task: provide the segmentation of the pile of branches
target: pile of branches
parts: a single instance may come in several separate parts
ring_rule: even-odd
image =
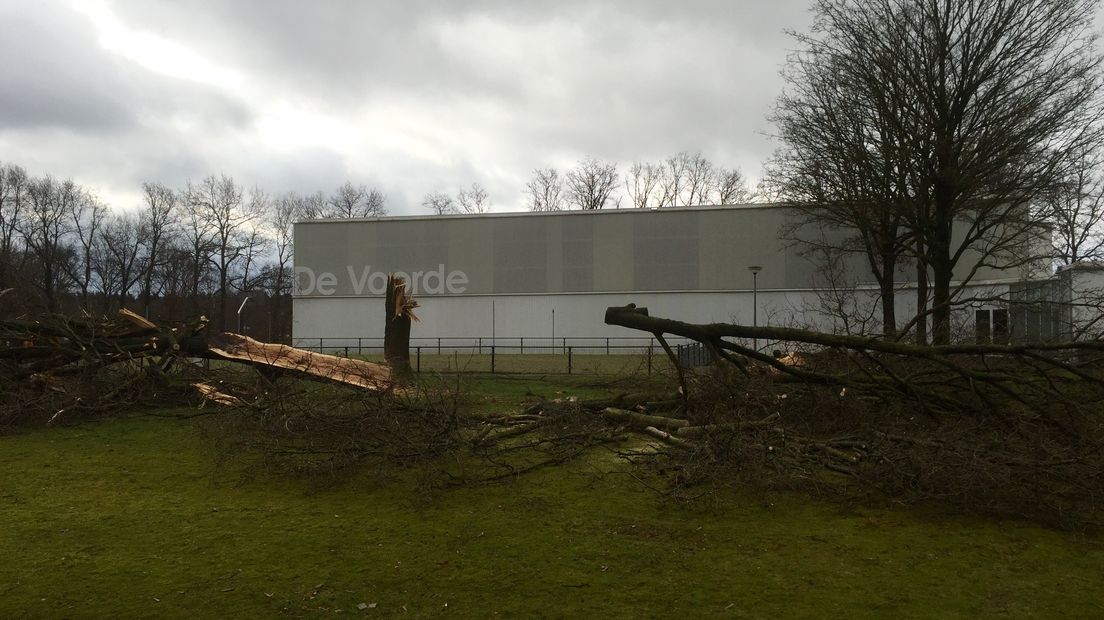
[[[385,392],[358,390],[342,384],[327,384],[290,377],[274,377],[241,369],[233,373],[221,372],[212,388],[227,399],[209,400],[205,407],[212,415],[202,416],[201,427],[225,460],[247,464],[247,471],[289,474],[324,485],[366,468],[376,473],[444,460],[462,444],[469,423],[459,411],[458,392],[448,386],[410,386]]]
[[[0,433],[27,426],[58,421],[70,422],[99,417],[137,406],[172,406],[200,402],[194,389],[169,377],[166,370],[179,353],[203,345],[204,320],[161,328],[130,312],[124,311],[116,316],[99,318],[46,315],[34,318],[0,320]],[[149,359],[149,364],[123,363]]]
[[[1104,343],[1092,342],[927,347],[782,328],[760,328],[728,324],[698,325],[648,316],[644,308],[609,308],[606,322],[649,331],[665,346],[665,333],[699,340],[713,354],[716,364],[703,374],[678,369],[681,405],[667,429],[655,424],[651,432],[664,448],[650,452],[647,460],[665,471],[674,471],[670,493],[693,495],[709,484],[738,481],[814,490],[851,497],[861,493],[906,502],[936,501],[978,513],[1021,516],[1061,527],[1098,527],[1104,523],[1100,494],[1104,486]],[[776,353],[768,356],[746,345],[748,338],[771,339]]]
[[[208,334],[208,320],[203,316],[187,322],[159,325],[124,309],[116,315],[103,317],[50,315],[0,321],[0,431],[38,423],[78,419],[136,408],[200,403],[199,397],[226,403],[234,403],[234,397],[216,390],[207,373],[200,370],[196,361],[215,360],[251,366],[272,377],[285,373],[374,393],[387,393],[394,385],[390,369],[386,365],[305,351],[278,344],[267,344],[233,333]]]

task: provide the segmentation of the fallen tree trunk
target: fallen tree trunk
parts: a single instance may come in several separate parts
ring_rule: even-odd
[[[177,358],[187,357],[220,360],[291,373],[305,378],[342,384],[373,391],[389,390],[393,384],[392,371],[387,365],[302,350],[285,345],[264,343],[238,334],[224,333],[209,340],[205,335],[208,321],[204,318],[171,326],[161,326],[124,309],[115,316],[98,320],[51,316],[34,319],[0,321],[0,372],[16,380],[24,380],[33,376],[57,376],[97,370],[112,364],[154,358],[165,369]]]
[[[388,390],[392,384],[392,374],[390,368],[383,364],[307,351],[280,344],[271,344],[260,342],[246,336],[230,333],[223,333],[208,343],[205,349],[196,353],[200,357],[241,363],[288,372],[308,378],[319,379],[374,391]]]
[[[876,397],[912,400],[927,414],[958,412],[1008,414],[1011,409],[1026,409],[1048,416],[1057,424],[1066,424],[1053,412],[1060,407],[1072,412],[1104,398],[1104,380],[1099,369],[1104,365],[1104,341],[1027,343],[1011,345],[973,344],[930,346],[780,327],[760,327],[731,324],[695,324],[648,315],[647,309],[631,305],[606,309],[605,323],[650,332],[661,342],[675,366],[684,396],[688,388],[686,377],[663,337],[666,333],[702,342],[719,365],[728,361],[748,373],[749,363],[758,363],[796,382],[841,387],[841,397],[850,387]],[[795,345],[810,351],[798,366],[745,345],[752,338]]]

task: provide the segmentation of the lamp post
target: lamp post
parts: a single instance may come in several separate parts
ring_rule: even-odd
[[[241,334],[242,332],[242,312],[247,302],[249,301],[250,297],[246,296],[239,307],[237,311],[237,323],[238,333]]]
[[[757,327],[757,275],[762,270],[762,266],[754,265],[747,268],[752,273],[753,279],[753,327]],[[757,337],[753,339],[753,349],[758,352],[758,340]]]

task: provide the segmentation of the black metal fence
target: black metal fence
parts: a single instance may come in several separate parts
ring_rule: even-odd
[[[412,363],[417,371],[525,374],[572,374],[595,371],[602,372],[639,371],[651,374],[669,364],[661,345],[652,337],[511,337],[507,338],[459,337],[412,337],[411,342]],[[383,339],[367,337],[345,338],[322,338],[298,339],[292,344],[298,348],[343,356],[378,357],[383,354]],[[688,339],[667,338],[681,366],[690,368],[711,362],[701,344]]]

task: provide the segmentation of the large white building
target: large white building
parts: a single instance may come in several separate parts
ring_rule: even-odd
[[[732,322],[840,328],[836,314],[848,314],[851,322],[870,314],[869,330],[880,319],[874,282],[862,256],[854,256],[834,275],[832,288],[821,264],[781,238],[797,216],[783,207],[768,205],[403,217],[356,220],[312,220],[295,224],[294,338],[300,346],[339,347],[382,337],[384,284],[389,271],[406,275],[420,304],[414,337],[458,344],[525,339],[534,347],[568,340],[618,338],[640,335],[602,324],[605,307],[632,303],[649,307],[652,314],[693,322]],[[973,289],[1005,293],[1024,277],[1022,273],[982,267],[972,278]],[[997,303],[961,310],[955,318],[968,331],[983,314],[993,330],[1008,325],[1007,310]],[[898,317],[912,317],[916,307],[907,268],[900,273]]]

